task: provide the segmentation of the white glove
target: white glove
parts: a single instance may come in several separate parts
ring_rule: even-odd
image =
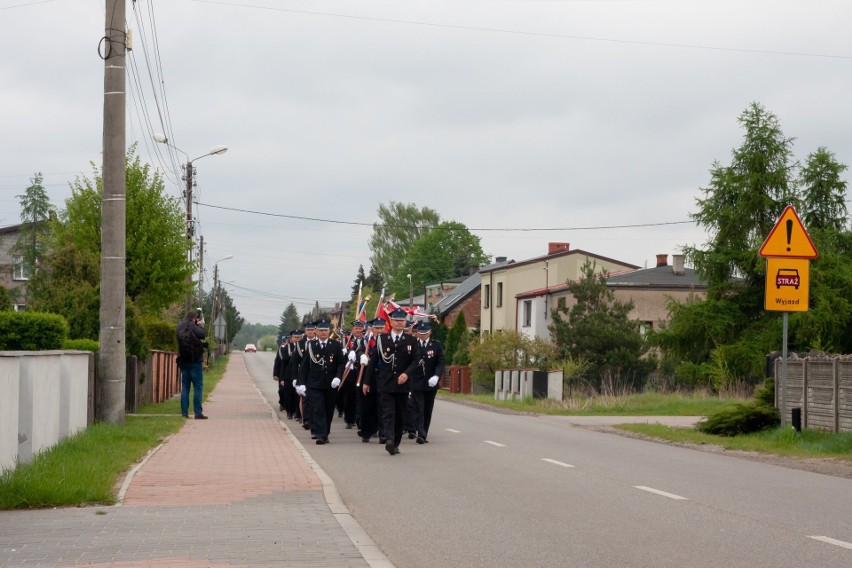
[[[428,381],[428,386],[430,387],[434,387],[438,384],[439,380],[439,376],[432,376]]]
[[[294,388],[298,388],[297,380],[294,379],[292,382],[292,384]]]
[[[350,362],[355,362],[356,360],[356,354],[354,350],[349,352],[347,357]]]
[[[341,381],[339,378],[335,377],[331,382],[331,387],[334,388],[338,388],[339,384],[340,386]]]
[[[304,385],[298,385],[296,388],[298,394],[303,397],[306,396],[306,386]]]
[[[369,357],[365,354],[362,354],[360,358],[360,364],[363,365],[368,365],[369,361]]]

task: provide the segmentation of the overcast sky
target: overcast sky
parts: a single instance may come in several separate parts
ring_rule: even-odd
[[[128,143],[138,142],[141,157],[167,173],[169,193],[178,197],[182,189],[179,167],[188,157],[178,152],[172,160],[151,134],[162,131],[192,160],[223,143],[229,152],[195,161],[198,234],[205,236],[205,290],[210,288],[217,260],[221,279],[247,322],[275,323],[291,300],[303,314],[318,300],[322,306],[347,299],[360,263],[369,270],[369,240],[379,204],[398,201],[436,208],[443,219],[463,222],[480,238],[485,254],[521,260],[545,254],[550,240],[640,266],[653,266],[656,253],[677,254],[683,245],[705,243],[705,234],[688,221],[715,159],[726,165],[744,135],[736,119],[751,102],[758,101],[778,117],[799,161],[824,145],[843,163],[852,164],[852,33],[852,3],[847,0],[560,0],[253,1],[141,0],[127,3],[127,21],[134,34],[128,81]],[[19,199],[34,172],[42,171],[52,203],[63,208],[74,175],[91,175],[90,161],[101,161],[104,65],[96,50],[104,29],[103,0],[0,0],[0,227],[20,223]]]

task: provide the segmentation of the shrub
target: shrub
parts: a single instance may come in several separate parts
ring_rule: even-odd
[[[33,351],[61,349],[63,340],[68,336],[68,324],[64,317],[57,314],[34,312],[17,312],[5,311],[0,313],[0,350],[20,350]]]
[[[774,408],[756,404],[739,404],[727,410],[721,411],[709,417],[697,425],[696,429],[703,433],[730,437],[742,434],[746,434],[777,426],[780,422],[780,417]]]
[[[67,339],[62,342],[62,350],[73,350],[97,352],[99,351],[99,345],[98,341],[87,339]]]
[[[144,319],[142,324],[149,344],[151,349],[156,350],[175,352],[177,351],[176,329],[176,325],[163,320]]]
[[[762,386],[755,390],[755,404],[761,406],[765,406],[770,408],[774,408],[775,402],[775,379],[770,377],[765,380]]]

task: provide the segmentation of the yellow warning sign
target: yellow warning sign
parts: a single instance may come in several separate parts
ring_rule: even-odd
[[[816,258],[818,253],[810,237],[793,207],[787,206],[761,247],[759,252],[760,256],[767,257],[802,258]]]
[[[765,309],[769,311],[800,312],[808,311],[809,285],[809,260],[805,259],[775,258],[768,258],[765,293]]]

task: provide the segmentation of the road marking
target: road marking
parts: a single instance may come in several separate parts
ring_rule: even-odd
[[[453,429],[448,428],[444,430],[454,433],[461,433],[461,431]]]
[[[563,467],[569,468],[573,468],[576,466],[562,462],[547,458],[542,458],[542,462],[543,461],[557,465]]]
[[[500,447],[505,447],[505,445],[492,441],[486,440],[485,443],[495,446]]]
[[[847,542],[834,539],[829,537],[823,536],[809,536],[809,538],[819,541],[838,546],[852,550],[852,543]]]
[[[652,493],[666,497],[676,500],[688,500],[687,498],[674,494],[666,492],[645,486],[634,486],[635,488]]]

